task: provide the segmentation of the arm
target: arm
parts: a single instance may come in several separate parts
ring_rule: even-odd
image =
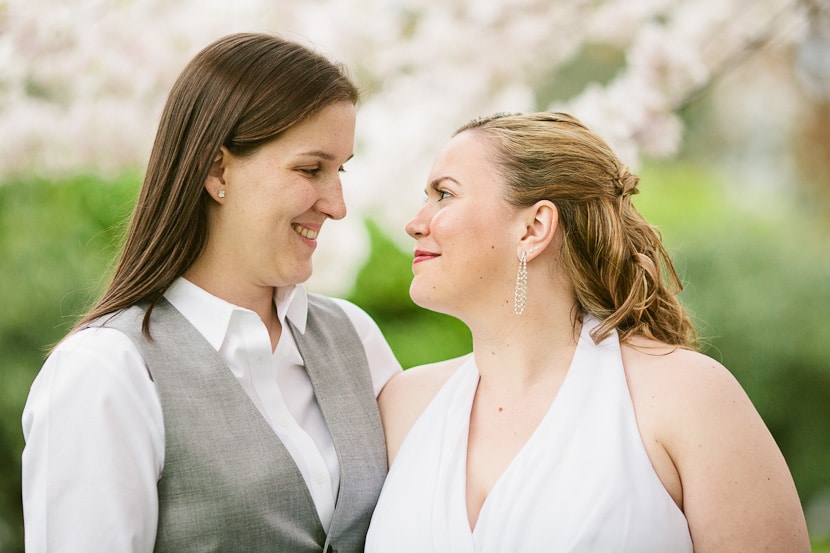
[[[349,318],[363,344],[373,382],[376,398],[388,381],[402,371],[401,366],[376,323],[366,312],[351,302],[337,298],[330,298],[340,306]]]
[[[390,467],[400,447],[409,431],[432,399],[455,370],[463,363],[467,356],[457,358],[411,368],[392,378],[380,394],[378,401],[387,444],[388,462]]]
[[[794,484],[783,456],[761,418],[737,381],[724,367],[708,357],[690,351],[678,350],[662,359],[661,375],[656,378],[660,388],[659,413],[655,428],[659,440],[665,448],[677,469],[682,488],[682,505],[688,522],[696,553],[763,551],[781,553],[810,552],[810,546],[804,516]]]
[[[161,407],[143,361],[131,342],[119,332],[109,329],[88,329],[70,336],[50,355],[32,386],[23,414],[23,431],[26,442],[22,460],[22,488],[26,545],[26,551],[151,552],[154,546],[158,512],[156,484],[163,464],[164,440]]]

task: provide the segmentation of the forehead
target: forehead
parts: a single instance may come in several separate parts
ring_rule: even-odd
[[[458,181],[461,185],[478,183],[495,185],[499,183],[498,168],[494,160],[496,151],[491,141],[483,133],[469,130],[454,136],[439,153],[434,161],[430,175],[430,180],[445,177],[450,177]]]
[[[325,107],[308,119],[291,127],[277,140],[284,146],[305,147],[309,144],[319,144],[337,149],[344,146],[348,149],[353,148],[356,109],[350,102],[338,102]]]

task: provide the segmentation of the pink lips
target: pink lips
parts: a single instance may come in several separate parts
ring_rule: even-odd
[[[415,250],[414,255],[413,264],[415,264],[432,259],[439,257],[441,255],[435,253],[423,250]]]

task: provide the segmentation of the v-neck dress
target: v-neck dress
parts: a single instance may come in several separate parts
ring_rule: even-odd
[[[656,475],[641,440],[622,364],[619,342],[616,331],[597,346],[588,334],[598,321],[589,318],[585,321],[570,368],[546,415],[493,487],[483,505],[474,530],[469,525],[466,506],[466,461],[470,414],[480,375],[472,356],[446,382],[408,433],[388,474],[369,528],[366,553],[499,553],[512,552],[691,553],[693,549],[687,521]]]

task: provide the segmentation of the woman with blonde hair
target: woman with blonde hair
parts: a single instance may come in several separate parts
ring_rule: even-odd
[[[427,201],[406,228],[415,244],[411,296],[417,305],[457,317],[469,326],[473,340],[472,355],[411,369],[392,379],[380,400],[391,468],[370,526],[366,551],[485,553],[512,551],[663,553],[772,551],[808,552],[810,547],[800,503],[787,465],[768,430],[738,383],[722,365],[694,350],[696,336],[687,314],[675,295],[682,288],[658,233],[631,204],[639,182],[603,141],[572,116],[562,113],[500,114],[475,120],[461,128],[434,161],[426,189]]]

